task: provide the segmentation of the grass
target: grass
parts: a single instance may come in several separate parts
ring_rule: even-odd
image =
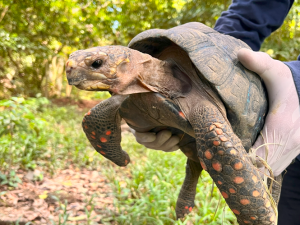
[[[132,135],[127,133],[123,135],[122,145],[123,149],[127,151],[131,158],[131,163],[125,168],[117,168],[112,165],[104,171],[111,183],[117,199],[116,206],[118,210],[118,214],[113,218],[120,224],[128,225],[151,224],[160,224],[164,225],[171,224],[223,224],[237,224],[235,217],[227,206],[223,215],[223,210],[226,204],[216,188],[214,189],[211,197],[212,180],[206,172],[202,172],[202,175],[198,182],[195,206],[191,214],[181,221],[176,221],[175,208],[177,199],[185,174],[185,169],[186,157],[179,151],[172,153],[167,153],[147,149],[136,143]]]
[[[101,156],[92,149],[81,128],[81,122],[84,112],[80,113],[74,107],[62,107],[52,106],[46,98],[33,98],[29,99],[17,98],[0,101],[0,170],[8,176],[10,170],[20,168],[27,169],[42,168],[53,173],[60,168],[66,167],[70,164],[91,169],[101,167],[103,173],[110,182],[116,198],[115,206],[117,210],[113,215],[113,219],[116,223],[125,225],[160,224],[164,225],[173,224],[237,224],[235,217],[228,207],[223,210],[226,204],[215,187],[211,197],[212,181],[206,172],[202,172],[202,176],[198,183],[194,210],[183,220],[176,221],[175,207],[180,188],[184,179],[186,157],[179,151],[172,153],[167,153],[147,149],[136,143],[134,137],[128,133],[123,133],[122,148],[127,151],[131,158],[131,163],[125,168],[118,167]]]

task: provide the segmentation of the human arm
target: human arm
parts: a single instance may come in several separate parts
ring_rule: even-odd
[[[261,1],[253,0],[244,1],[242,0],[233,0],[227,11],[223,12],[220,17],[217,21],[214,28],[218,32],[232,36],[243,41],[249,45],[254,51],[258,51],[265,38],[267,37],[278,28],[281,26],[293,3],[295,0],[259,0]]]

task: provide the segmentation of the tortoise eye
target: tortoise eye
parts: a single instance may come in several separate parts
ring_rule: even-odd
[[[99,59],[95,61],[90,65],[95,69],[96,69],[100,68],[103,62],[101,61],[103,60],[99,60]]]

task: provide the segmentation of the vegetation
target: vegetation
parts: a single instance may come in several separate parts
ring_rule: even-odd
[[[21,1],[13,0],[0,0],[0,83],[0,98],[19,95],[32,97],[42,92],[45,97],[58,96],[69,96],[71,89],[66,83],[64,72],[64,62],[72,51],[99,45],[116,44],[126,45],[136,35],[142,31],[153,28],[167,28],[192,21],[199,21],[213,27],[221,12],[229,6],[231,0],[208,0],[204,1],[188,0],[168,0],[164,1],[152,0],[114,0],[106,1],[72,0],[60,1],[56,0],[40,1],[25,0]],[[300,32],[299,17],[299,2],[296,0],[286,20],[280,29],[267,39],[262,49],[274,57],[281,60],[293,60],[297,58],[300,41],[299,36]],[[77,94],[75,89],[72,94]]]
[[[64,63],[71,52],[93,46],[114,44],[125,45],[137,34],[147,29],[156,28],[167,28],[192,21],[198,21],[213,27],[221,12],[229,6],[231,0],[208,0],[204,1],[188,0],[112,0],[108,1],[72,0],[61,1],[55,0],[40,1],[24,0],[0,0],[0,100],[0,151],[0,184],[15,188],[22,182],[16,174],[17,169],[28,170],[40,168],[52,174],[71,164],[79,168],[97,169],[101,165],[102,172],[111,183],[116,199],[115,205],[118,212],[113,212],[113,220],[118,224],[235,224],[235,218],[215,188],[211,195],[212,181],[204,171],[198,184],[195,210],[183,221],[175,221],[175,204],[184,175],[185,159],[181,153],[165,153],[146,149],[136,143],[130,134],[123,134],[123,148],[127,150],[133,162],[125,168],[118,168],[93,150],[81,129],[81,122],[84,112],[79,112],[75,106],[61,107],[51,104],[50,98],[70,97],[74,99],[91,98],[108,98],[108,93],[89,93],[72,89],[66,82]],[[285,60],[294,60],[299,53],[300,46],[299,1],[295,0],[294,6],[280,29],[265,41],[262,49],[276,59]],[[68,219],[66,202],[61,204],[62,213],[58,224],[67,224]],[[89,219],[92,211],[86,210],[86,214]],[[42,180],[42,174],[34,179]],[[5,192],[0,192],[0,197],[5,195]],[[89,205],[94,206],[90,200]]]

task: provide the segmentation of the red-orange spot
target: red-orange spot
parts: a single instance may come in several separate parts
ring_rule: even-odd
[[[210,131],[214,129],[215,128],[217,128],[213,125],[211,125],[209,129]]]
[[[266,199],[267,197],[267,195],[266,191],[263,195],[263,198]]]
[[[247,224],[252,222],[245,220],[244,220],[244,224],[245,223]]]
[[[91,135],[92,138],[95,139],[97,139],[95,137]]]
[[[270,207],[271,203],[270,205],[270,201],[266,201],[266,204],[265,205],[267,208]]]
[[[180,111],[179,114],[182,118],[186,119],[186,118],[183,112]]]
[[[102,148],[100,145],[97,145],[97,147]]]
[[[186,206],[185,205],[185,209],[188,209],[190,207]]]
[[[223,128],[223,124],[219,123],[214,123],[215,126],[219,128]]]
[[[85,120],[84,118],[82,122],[85,122]]]
[[[87,115],[90,115],[91,113],[91,111],[88,111]]]
[[[223,136],[219,138],[221,139],[220,140],[224,142],[228,141],[229,140],[225,137]]]
[[[223,150],[219,150],[218,153],[220,155],[224,155],[224,151]]]
[[[229,197],[227,193],[225,192],[221,192],[222,196],[226,199]]]
[[[233,181],[235,182],[233,183],[240,184],[244,182],[244,179],[241,177],[235,177]]]
[[[234,209],[233,208],[232,212],[237,215],[240,215],[240,212],[238,210]]]
[[[220,163],[217,161],[216,161],[212,163],[212,166],[214,169],[215,170],[218,172],[221,172],[222,171],[222,167],[221,163]]]
[[[230,149],[230,154],[235,155],[237,155],[237,151],[233,149],[231,151]]]
[[[243,168],[243,166],[242,162],[239,162],[234,164],[234,168],[235,170],[239,170]]]
[[[257,218],[253,216],[249,217],[253,220],[256,220]]]
[[[207,159],[212,159],[213,157],[212,153],[208,150],[206,150],[204,154]]]
[[[257,197],[261,194],[256,190],[254,191],[253,191],[252,195],[255,197]]]
[[[215,129],[215,130],[218,135],[224,134],[223,133],[222,129],[218,128]]]
[[[218,184],[222,185],[223,183],[221,181],[217,181],[218,183]]]
[[[213,145],[218,146],[220,145],[220,141],[215,140],[214,142],[213,140]]]
[[[192,207],[190,207],[189,209],[190,213],[192,211]]]
[[[199,159],[200,163],[202,167],[206,172],[207,170],[207,168],[204,162],[200,157]]]
[[[256,176],[254,176],[256,175],[252,176],[252,180],[256,183],[258,180]]]
[[[106,154],[106,153],[102,151],[99,152],[104,155]]]
[[[87,129],[88,129],[88,126],[85,125],[84,128]]]
[[[250,201],[247,199],[241,199],[240,202],[242,205],[246,205],[250,204]]]
[[[100,140],[102,142],[107,142],[107,139],[103,137],[101,137]]]
[[[231,188],[230,187],[229,192],[233,194],[236,193],[235,189]]]
[[[127,165],[128,161],[129,160],[125,160],[125,165]]]
[[[272,223],[275,219],[275,215],[273,215],[270,217],[270,220]]]
[[[90,133],[93,133],[91,134],[95,135],[95,132],[94,131]]]
[[[106,135],[110,135],[111,133],[110,129],[109,131],[106,132]]]

